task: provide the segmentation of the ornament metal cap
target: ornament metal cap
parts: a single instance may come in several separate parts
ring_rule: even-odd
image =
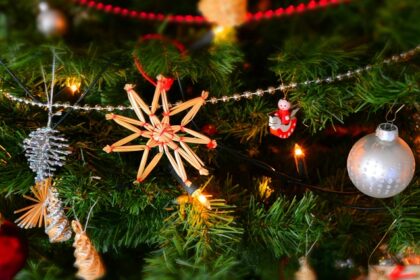
[[[398,138],[398,127],[395,125],[391,123],[381,123],[377,128],[375,134],[380,140],[384,141],[391,142]]]
[[[41,12],[45,12],[50,9],[49,8],[49,7],[48,3],[44,2],[40,2],[39,4],[39,8]]]

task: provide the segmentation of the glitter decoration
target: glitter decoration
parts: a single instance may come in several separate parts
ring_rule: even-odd
[[[105,268],[101,259],[101,258],[83,229],[79,221],[72,220],[72,226],[74,233],[75,231],[75,236],[73,246],[75,248],[74,255],[76,259],[74,266],[78,268],[78,271],[76,275],[80,278],[87,280],[92,280],[100,278],[105,275]]]
[[[36,176],[35,180],[38,182],[52,176],[57,167],[63,165],[67,155],[69,154],[67,140],[60,135],[58,131],[45,126],[44,128],[40,128],[30,133],[28,138],[24,140],[24,147],[31,170],[35,172]]]
[[[51,243],[61,242],[65,242],[71,238],[72,234],[70,227],[69,222],[64,212],[61,200],[59,199],[57,189],[51,185],[48,195],[47,207],[46,224],[45,231],[48,235]]]

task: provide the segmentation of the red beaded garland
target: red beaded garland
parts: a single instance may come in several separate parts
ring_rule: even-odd
[[[143,20],[167,21],[173,23],[200,24],[209,24],[205,17],[197,15],[166,15],[159,13],[148,12],[131,10],[95,1],[83,0],[73,0],[77,3],[84,6],[108,13],[112,13],[117,15],[126,16],[136,19]],[[291,5],[285,8],[272,9],[265,11],[261,11],[254,13],[247,13],[246,17],[248,22],[253,21],[257,21],[269,19],[286,15],[290,15],[304,12],[319,8],[350,2],[350,0],[318,0],[320,1],[310,0],[307,4],[301,3],[297,5]]]

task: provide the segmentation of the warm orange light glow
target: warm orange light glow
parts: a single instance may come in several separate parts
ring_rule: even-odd
[[[273,193],[273,189],[270,188],[269,184],[271,183],[271,179],[267,177],[263,177],[262,181],[259,184],[259,193],[260,197],[264,199],[268,199],[271,195]]]
[[[77,78],[71,77],[66,79],[66,85],[71,91],[74,95],[77,91],[79,91],[81,84],[80,80]]]
[[[295,144],[294,149],[294,153],[295,157],[304,157],[305,155],[301,147],[297,144]]]
[[[77,85],[73,84],[69,86],[69,87],[74,94],[79,88]]]
[[[195,190],[191,196],[196,199],[206,208],[210,210],[211,210],[211,206],[209,201],[206,196],[201,193],[201,190],[197,189],[196,192]]]
[[[215,35],[218,35],[226,31],[226,28],[222,26],[218,25],[220,26],[215,26],[212,30]]]
[[[295,144],[294,149],[294,156],[295,166],[297,171],[299,175],[305,175],[307,178],[308,176],[307,169],[306,167],[305,154],[303,149],[297,144]]]
[[[213,42],[216,44],[230,42],[234,42],[236,39],[236,33],[235,28],[231,27],[220,26],[216,26],[212,28],[212,31],[214,35]]]

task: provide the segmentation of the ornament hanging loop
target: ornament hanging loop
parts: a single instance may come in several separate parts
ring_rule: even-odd
[[[43,76],[45,89],[45,93],[47,98],[48,112],[48,118],[47,127],[51,129],[52,120],[55,115],[53,111],[53,106],[54,88],[55,82],[56,62],[56,55],[55,48],[51,50],[53,57],[51,75],[53,76],[51,78],[50,93],[48,93],[48,89],[46,83],[46,79],[44,70],[41,68]]]
[[[92,212],[94,208],[99,200],[99,197],[93,204],[90,208],[87,216],[84,228],[83,232],[84,231],[85,233],[88,226],[89,221],[92,214]]]
[[[175,40],[170,39],[159,34],[147,34],[139,38],[139,40],[138,45],[147,41],[151,41],[154,40],[159,41],[163,43],[169,43],[175,47],[179,52],[181,55],[185,55],[186,50],[185,46],[181,43]],[[141,62],[137,55],[133,52],[133,58],[137,69],[142,76],[150,83],[154,86],[156,87],[159,81],[156,81],[145,71]],[[174,79],[170,78],[166,78],[164,84],[163,84],[165,91],[169,91],[170,88],[174,80]]]
[[[288,88],[286,87],[284,87],[283,91],[282,89],[283,95],[283,99],[286,100],[287,100],[288,94]]]
[[[396,120],[398,112],[404,108],[405,104],[403,104],[394,112],[392,117],[394,118],[390,119],[390,115],[392,112],[394,105],[395,107],[396,102],[395,102],[391,105],[390,109],[387,112],[385,118],[387,123],[392,123]]]
[[[373,256],[376,251],[380,246],[385,239],[386,237],[393,228],[394,230],[394,227],[398,220],[396,219],[394,219],[394,220],[388,228],[387,230],[381,239],[375,247],[369,256],[368,261],[368,266],[371,266],[371,260]]]
[[[89,221],[93,210],[99,200],[99,197],[93,204],[90,208],[88,213],[84,227],[83,229],[76,213],[74,206],[72,207],[72,211],[75,219],[78,223],[77,227],[80,227],[80,232],[86,232],[86,230],[88,226]]]

